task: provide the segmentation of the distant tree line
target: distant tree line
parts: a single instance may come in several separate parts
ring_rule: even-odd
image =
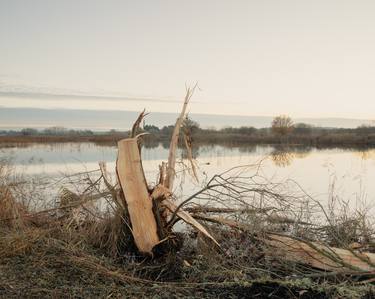
[[[237,142],[256,144],[268,144],[287,143],[311,145],[342,145],[349,146],[352,144],[367,146],[375,146],[375,126],[363,125],[356,128],[330,128],[313,126],[305,123],[294,123],[290,117],[285,115],[281,115],[274,118],[269,127],[261,128],[256,128],[251,126],[215,128],[201,128],[199,124],[190,118],[185,119],[181,133],[189,135],[190,141],[197,141],[203,143]],[[17,131],[13,130],[0,130],[0,136],[37,136],[34,140],[48,139],[49,136],[60,136],[62,140],[79,141],[84,139],[92,141],[105,142],[115,142],[120,139],[128,136],[128,132],[113,129],[105,132],[97,132],[90,130],[81,130],[67,129],[63,127],[51,127],[44,129],[25,128]],[[145,140],[149,142],[167,142],[172,134],[174,129],[174,125],[170,125],[159,127],[152,124],[143,124],[143,130],[151,134],[145,136]],[[24,138],[29,140],[32,138]]]
[[[43,129],[28,128],[24,128],[20,130],[0,130],[0,135],[11,136],[65,136],[90,136],[95,134],[92,130],[86,130],[88,129],[82,130],[68,129],[63,127],[55,126],[56,127],[51,127]]]

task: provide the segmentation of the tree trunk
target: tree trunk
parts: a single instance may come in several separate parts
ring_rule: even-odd
[[[159,237],[157,233],[157,226],[153,210],[152,200],[148,192],[136,137],[118,141],[117,174],[125,199],[127,205],[131,223],[134,240],[139,251],[143,253],[152,254],[152,250],[155,245],[159,243]]]

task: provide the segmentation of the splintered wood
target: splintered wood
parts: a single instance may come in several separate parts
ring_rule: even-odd
[[[127,205],[131,223],[134,240],[136,245],[140,252],[151,254],[154,246],[159,243],[159,238],[157,232],[157,227],[155,218],[152,207],[153,207],[152,201],[148,192],[137,142],[137,138],[128,138],[118,142],[117,174]]]
[[[117,173],[127,206],[130,218],[134,240],[139,251],[145,253],[152,254],[153,247],[159,243],[159,239],[156,219],[153,209],[153,200],[161,202],[162,206],[166,207],[170,213],[176,212],[177,216],[212,240],[215,244],[219,246],[218,242],[214,239],[204,227],[188,213],[178,208],[170,199],[172,195],[169,189],[161,185],[156,186],[150,196],[147,187],[147,183],[144,174],[137,141],[137,138],[130,138],[119,141],[118,146]]]
[[[269,255],[280,257],[286,261],[304,264],[321,270],[341,273],[349,271],[368,272],[375,271],[375,253],[365,252],[359,252],[354,250],[332,247],[316,242],[312,242],[305,240],[299,240],[290,236],[272,233],[266,233],[261,240],[269,247]],[[228,226],[234,229],[247,230],[248,226],[244,223],[220,217],[212,217],[197,215],[193,215],[193,217],[199,219],[210,222],[223,225]]]
[[[179,208],[171,201],[173,184],[175,175],[176,153],[180,129],[186,113],[187,106],[196,86],[193,88],[188,88],[186,94],[182,111],[176,122],[170,145],[168,163],[163,162],[159,169],[160,173],[159,185],[156,186],[153,191],[149,193],[141,162],[140,149],[138,138],[146,133],[136,134],[145,115],[145,110],[140,114],[133,126],[131,134],[131,138],[124,139],[118,142],[117,176],[124,195],[124,206],[127,206],[130,219],[133,237],[138,250],[143,253],[151,254],[154,247],[161,242],[160,238],[164,238],[164,231],[171,232],[171,228],[167,224],[167,218],[173,213],[182,220],[191,225],[196,229],[212,240],[215,244],[219,245],[215,239],[211,236],[205,228],[188,213]],[[161,215],[158,207],[163,207]],[[105,170],[101,168],[104,177]]]
[[[363,253],[357,251],[327,246],[314,242],[310,242],[297,240],[290,237],[273,234],[269,234],[269,238],[266,242],[274,248],[273,251],[287,260],[306,264],[316,268],[328,271],[342,272],[347,270],[360,271],[375,271],[375,254],[363,252]]]
[[[164,182],[164,186],[171,190],[173,189],[173,185],[176,173],[175,171],[176,157],[176,153],[178,142],[180,130],[181,127],[186,114],[186,110],[189,102],[197,86],[197,84],[192,88],[187,88],[187,90],[182,110],[176,122],[173,133],[171,139],[169,151],[168,162],[166,172],[166,177]]]
[[[176,212],[177,216],[181,218],[182,220],[191,225],[196,229],[212,240],[216,245],[220,247],[219,243],[215,240],[204,227],[187,212],[182,210],[177,210],[177,206],[171,201],[168,199],[166,199],[161,203],[165,206],[172,212]]]

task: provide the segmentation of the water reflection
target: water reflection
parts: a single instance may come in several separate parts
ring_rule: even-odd
[[[363,160],[375,159],[375,150],[373,149],[366,149],[362,150],[359,150],[354,153],[357,155]]]
[[[194,147],[190,149],[190,152],[193,159],[197,159],[198,158],[200,153],[199,152],[199,147]],[[181,149],[181,159],[188,159],[189,157],[189,149],[187,149],[186,147]]]
[[[261,160],[265,162],[262,170],[267,177],[272,178],[272,181],[282,181],[289,178],[297,181],[310,194],[324,197],[327,193],[329,183],[333,175],[338,178],[339,192],[346,198],[355,198],[357,194],[362,194],[366,189],[366,200],[375,204],[375,153],[375,149],[321,149],[310,147],[288,147],[265,145],[239,146],[227,145],[211,145],[194,146],[192,154],[197,161],[200,180],[199,184],[203,184],[206,179],[235,166],[255,164]],[[34,144],[27,147],[0,147],[0,160],[6,157],[11,157],[15,169],[20,173],[33,177],[42,176],[55,179],[63,175],[70,174],[98,169],[98,161],[107,161],[107,169],[115,176],[115,164],[117,153],[116,145],[107,146],[90,143],[59,143],[55,144]],[[148,182],[155,183],[158,173],[158,167],[162,161],[167,161],[169,144],[165,143],[151,143],[145,144],[142,150],[143,165]],[[181,189],[181,198],[192,193],[198,184],[187,176],[180,181],[185,185]],[[183,158],[187,157],[186,149],[179,147],[177,155]]]
[[[294,159],[299,158],[297,159],[302,159],[307,157],[311,152],[312,148],[310,147],[297,147],[293,148],[287,147],[279,146],[274,148],[270,155],[273,162],[276,166],[281,167],[287,167],[291,165]]]
[[[290,165],[291,165],[292,161],[293,161],[294,157],[293,153],[286,150],[274,150],[271,154],[271,158],[274,164],[279,167],[286,167]]]
[[[10,156],[14,157],[14,164],[19,165],[29,165],[34,166],[44,164],[45,168],[57,169],[59,164],[62,166],[72,164],[88,164],[92,163],[97,164],[98,161],[114,162],[116,160],[117,150],[116,146],[107,146],[90,143],[44,143],[42,144],[33,144],[26,146],[13,145],[8,147],[4,146],[0,148],[0,156],[5,157]],[[203,145],[193,146],[191,154],[193,159],[202,160],[204,164],[206,159],[215,159],[218,164],[226,164],[229,157],[238,157],[238,163],[241,163],[249,157],[261,157],[269,156],[271,160],[276,167],[283,168],[290,167],[296,159],[307,159],[312,152],[321,153],[325,152],[336,155],[340,153],[347,152],[363,160],[375,160],[375,149],[320,149],[302,146],[278,146],[262,145],[234,146],[229,144],[227,145]],[[165,160],[168,156],[169,143],[152,142],[152,141],[143,144],[142,157],[143,160]],[[183,159],[188,158],[188,153],[185,147],[178,147],[178,156]]]
[[[247,146],[242,146],[238,148],[241,153],[252,153],[256,152],[257,146],[255,145],[251,145]]]

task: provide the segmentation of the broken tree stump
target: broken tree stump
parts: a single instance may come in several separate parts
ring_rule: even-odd
[[[160,167],[160,176],[159,183],[152,192],[148,190],[140,155],[140,144],[138,144],[138,138],[148,133],[141,133],[136,136],[138,130],[141,122],[146,114],[144,110],[139,116],[133,126],[130,138],[124,139],[118,142],[117,174],[119,183],[124,195],[123,202],[127,208],[130,219],[133,237],[138,250],[142,253],[152,254],[152,249],[157,245],[166,240],[172,232],[172,226],[169,226],[168,218],[172,213],[201,232],[219,246],[217,242],[202,225],[198,222],[188,213],[182,210],[171,201],[173,184],[175,174],[176,154],[180,128],[184,119],[188,103],[197,85],[192,88],[188,88],[182,111],[179,118],[177,119],[170,146],[168,159],[168,163],[163,163]],[[104,179],[105,177],[105,171],[101,167]]]
[[[157,230],[157,226],[153,210],[153,205],[148,191],[138,146],[137,138],[129,138],[118,141],[117,173],[119,182],[123,192],[128,209],[132,228],[132,232],[136,246],[141,253],[152,254],[152,248],[160,242]]]

